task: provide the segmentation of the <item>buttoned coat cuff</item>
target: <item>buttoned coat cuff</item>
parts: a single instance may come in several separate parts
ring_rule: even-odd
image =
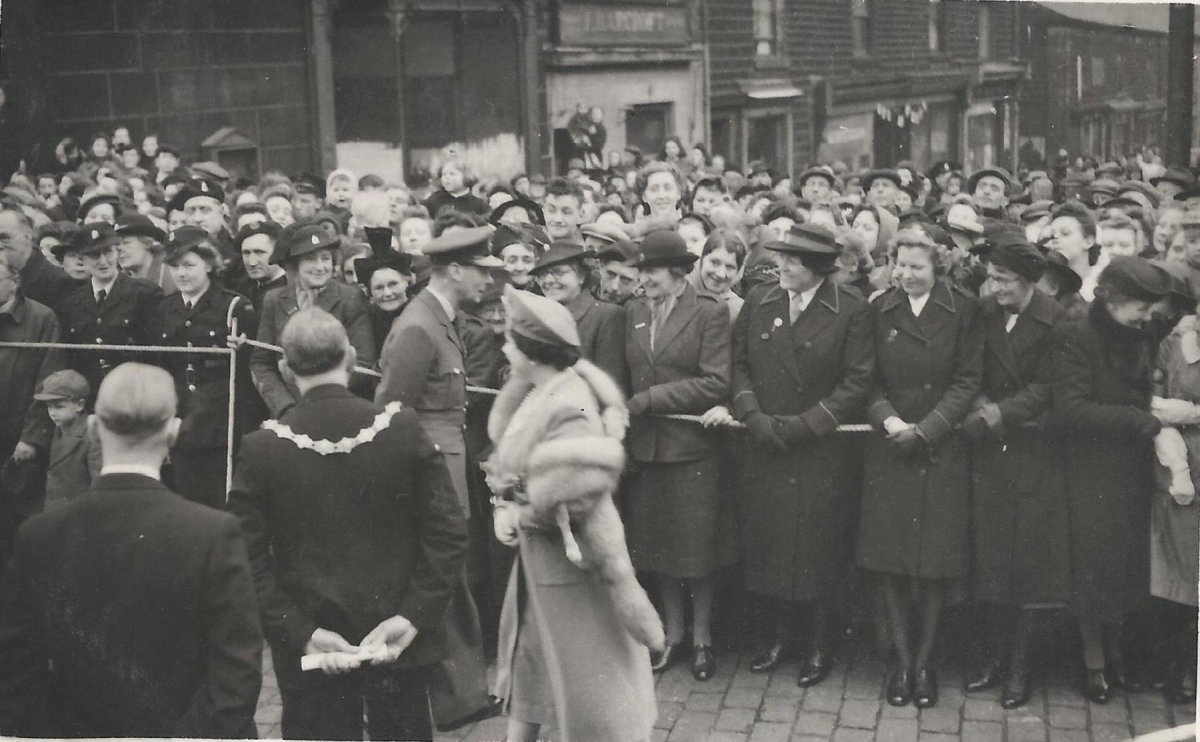
[[[816,437],[824,437],[834,432],[840,423],[824,403],[820,402],[806,411],[800,416],[812,431]]]
[[[917,431],[931,446],[935,444],[951,431],[952,427],[948,420],[938,411],[935,409],[926,416],[917,426]]]
[[[734,396],[731,402],[732,414],[737,420],[742,421],[753,412],[761,411],[756,395],[753,391],[747,390],[743,390]]]

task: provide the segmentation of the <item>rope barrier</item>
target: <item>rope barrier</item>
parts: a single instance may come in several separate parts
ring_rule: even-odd
[[[0,347],[29,348],[53,348],[87,350],[114,350],[140,352],[168,352],[231,355],[237,352],[230,348],[190,348],[174,346],[126,346],[122,345],[14,342],[0,342]],[[233,342],[282,354],[283,350],[280,346],[246,338],[230,337]],[[230,383],[230,428],[228,449],[232,451],[233,446],[232,435],[234,410],[235,364],[231,364]],[[837,426],[836,433],[868,433],[876,430],[871,424],[848,424]],[[662,414],[654,416],[680,421],[703,424],[703,416],[682,414]],[[494,396],[500,394],[498,389],[468,385],[465,390],[469,393]],[[380,372],[365,367],[355,366],[355,373],[383,378]],[[735,420],[719,423],[715,426],[737,429],[745,429],[746,425]],[[227,492],[231,485],[232,467],[231,461],[227,469]]]

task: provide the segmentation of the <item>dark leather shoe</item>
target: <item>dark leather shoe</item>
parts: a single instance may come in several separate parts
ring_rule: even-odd
[[[698,681],[706,681],[712,678],[716,671],[716,667],[715,656],[710,646],[696,646],[693,651],[692,668],[693,677]]]
[[[749,666],[749,670],[753,673],[766,673],[775,669],[782,661],[787,651],[787,647],[783,642],[777,641],[773,645],[757,654],[753,657]]]
[[[1145,690],[1145,684],[1140,676],[1130,670],[1123,661],[1114,661],[1107,664],[1108,680],[1112,686],[1130,693],[1137,693]]]
[[[652,658],[652,672],[657,674],[665,672],[679,660],[682,653],[682,648],[680,643],[667,643],[663,651],[655,657]]]
[[[1013,671],[1008,676],[1005,681],[1001,696],[1001,706],[1005,709],[1015,709],[1027,704],[1031,696],[1031,685],[1029,673],[1020,671]]]
[[[1106,704],[1110,697],[1111,690],[1104,669],[1093,670],[1089,669],[1086,676],[1084,695],[1088,700],[1098,704]]]
[[[934,707],[938,700],[938,690],[936,674],[933,669],[923,669],[915,671],[913,690],[913,699],[914,705],[921,709]]]
[[[438,732],[446,732],[500,715],[504,709],[504,700],[490,695],[488,702],[483,708],[457,719],[437,725]]]
[[[797,683],[799,687],[808,687],[816,685],[826,678],[834,665],[834,661],[828,654],[821,650],[814,650],[809,656],[798,676]]]
[[[1196,689],[1196,676],[1194,668],[1182,662],[1176,664],[1172,671],[1167,687],[1167,697],[1169,702],[1173,704],[1194,704],[1197,696]]]
[[[913,697],[913,680],[911,671],[904,667],[897,667],[892,673],[889,679],[887,689],[887,700],[890,705],[900,707],[908,705]]]
[[[990,660],[975,671],[968,679],[965,687],[968,692],[978,692],[993,688],[1000,684],[1003,677],[1003,668],[998,661]]]

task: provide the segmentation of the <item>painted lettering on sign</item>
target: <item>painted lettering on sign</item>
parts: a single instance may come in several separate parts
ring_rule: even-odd
[[[683,6],[649,6],[579,3],[560,5],[559,26],[560,43],[568,45],[592,46],[603,45],[676,46],[690,43],[687,12]]]

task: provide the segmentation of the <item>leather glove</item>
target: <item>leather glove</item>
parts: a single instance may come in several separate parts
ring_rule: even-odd
[[[1163,426],[1162,422],[1156,417],[1150,414],[1145,414],[1140,417],[1136,427],[1136,432],[1141,436],[1148,438],[1152,438],[1159,433]]]
[[[962,424],[962,428],[965,434],[970,438],[977,441],[987,438],[990,433],[990,429],[987,422],[978,411],[967,416]]]
[[[916,455],[925,448],[925,440],[917,432],[915,428],[910,428],[896,434],[893,439],[897,445],[905,455],[910,457]]]
[[[794,446],[804,441],[814,438],[815,434],[801,416],[775,416],[774,421],[774,428],[776,436],[791,446]]]
[[[752,439],[759,444],[771,446],[778,450],[786,450],[786,443],[776,435],[773,418],[760,411],[755,411],[746,416],[744,422]]]

